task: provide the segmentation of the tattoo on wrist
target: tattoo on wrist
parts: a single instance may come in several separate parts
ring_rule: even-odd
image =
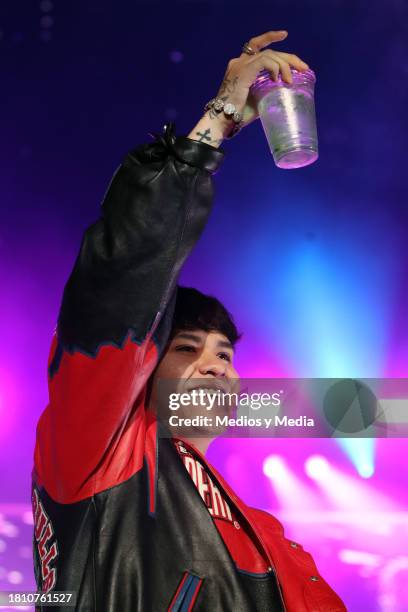
[[[211,138],[211,132],[210,128],[208,128],[203,132],[197,131],[195,135],[199,136],[198,141],[200,142],[204,142],[213,146],[221,144],[221,143],[223,139],[222,138],[214,139]]]

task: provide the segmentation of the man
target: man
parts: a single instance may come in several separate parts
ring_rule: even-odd
[[[162,377],[201,381],[203,387],[215,387],[238,377],[233,365],[233,349],[239,335],[229,314],[218,301],[191,289],[176,288],[180,269],[205,226],[213,199],[212,177],[225,155],[217,148],[232,129],[231,117],[210,107],[187,137],[173,135],[174,125],[166,125],[163,136],[129,154],[112,179],[104,200],[101,218],[86,231],[74,269],[66,285],[48,364],[50,401],[38,422],[32,492],[34,520],[34,556],[37,588],[51,595],[53,591],[75,591],[76,609],[106,612],[220,611],[344,611],[344,605],[319,574],[311,557],[296,543],[286,540],[281,524],[269,514],[245,506],[202,455],[209,438],[175,440],[162,436],[157,414],[155,383]],[[286,37],[286,32],[268,32],[249,41],[240,57],[231,60],[217,96],[234,105],[246,125],[258,117],[248,97],[249,87],[262,68],[291,81],[290,66],[302,71],[308,66],[297,57],[263,48]]]

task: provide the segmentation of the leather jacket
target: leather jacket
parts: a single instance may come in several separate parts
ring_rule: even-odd
[[[86,230],[75,265],[66,284],[48,361],[49,403],[38,421],[32,478],[34,565],[38,591],[76,591],[76,610],[97,612],[232,611],[344,612],[344,604],[320,575],[311,556],[298,544],[285,539],[281,524],[266,512],[247,507],[211,466],[212,476],[233,506],[247,522],[270,562],[269,573],[260,575],[242,572],[236,567],[170,440],[160,435],[160,424],[145,406],[146,386],[169,338],[180,269],[203,230],[211,210],[214,188],[213,177],[224,157],[223,151],[174,133],[174,124],[169,122],[153,142],[141,146],[127,155],[114,175],[103,200],[100,218]],[[60,609],[42,604],[36,610]]]

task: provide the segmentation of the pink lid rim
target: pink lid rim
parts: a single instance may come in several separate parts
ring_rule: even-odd
[[[258,75],[255,81],[250,87],[250,90],[253,94],[264,87],[272,88],[273,87],[285,85],[289,87],[292,86],[282,79],[280,72],[277,81],[272,80],[269,70],[263,69]],[[314,84],[316,81],[316,76],[313,70],[309,68],[308,70],[302,72],[292,68],[291,71],[293,78],[293,84]]]

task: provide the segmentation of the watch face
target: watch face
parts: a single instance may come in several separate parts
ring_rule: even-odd
[[[224,107],[224,113],[227,115],[232,115],[235,111],[235,106],[231,103],[227,103]]]

